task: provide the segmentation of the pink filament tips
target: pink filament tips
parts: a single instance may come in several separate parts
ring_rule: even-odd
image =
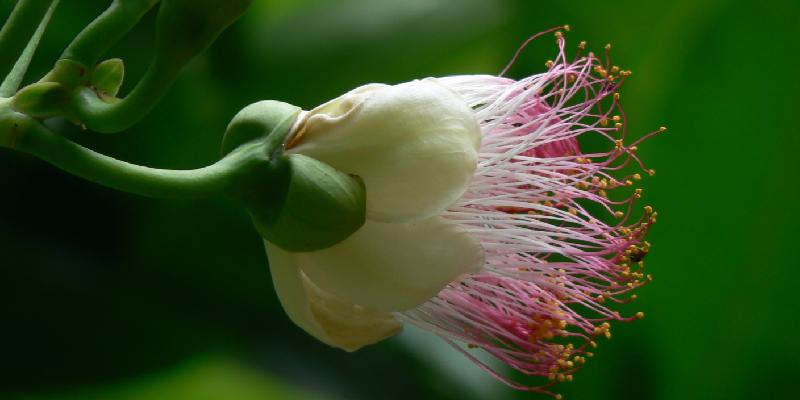
[[[498,379],[514,388],[552,394],[547,388],[558,382],[568,381],[592,353],[597,337],[611,337],[609,320],[630,321],[642,316],[624,317],[608,306],[636,298],[625,294],[651,280],[644,272],[644,259],[651,249],[645,237],[657,214],[647,205],[637,220],[634,204],[641,196],[641,189],[632,188],[642,177],[640,173],[620,175],[632,160],[652,175],[635,153],[642,141],[664,130],[650,133],[627,145],[627,117],[620,103],[619,87],[630,73],[612,65],[607,53],[604,61],[592,54],[580,55],[586,43],[581,43],[577,56],[570,61],[565,54],[565,42],[559,30],[556,35],[559,52],[555,60],[547,62],[548,71],[519,80],[489,76],[453,76],[439,79],[462,96],[474,111],[483,133],[477,172],[466,194],[443,215],[478,238],[488,256],[484,270],[446,286],[436,297],[417,308],[401,313],[404,319],[453,341],[468,344],[467,349],[453,345]],[[468,349],[482,349],[521,374],[542,379],[539,383],[519,384],[478,361]],[[606,150],[583,152],[578,139],[593,135],[608,143]]]

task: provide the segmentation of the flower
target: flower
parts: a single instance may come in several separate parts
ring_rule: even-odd
[[[626,145],[627,121],[616,91],[629,74],[589,52],[568,60],[561,31],[556,32],[559,53],[546,72],[519,80],[483,75],[431,78],[395,85],[367,85],[356,89],[301,116],[286,150],[316,158],[342,171],[363,177],[367,193],[367,222],[358,232],[330,248],[306,253],[292,253],[266,243],[273,277],[282,304],[293,321],[323,342],[351,351],[395,334],[407,322],[437,334],[504,383],[519,389],[550,393],[546,388],[558,381],[568,381],[590,355],[598,336],[611,337],[609,320],[629,321],[643,316],[623,317],[605,304],[631,301],[623,295],[651,280],[643,271],[643,258],[651,248],[645,237],[657,214],[648,206],[635,222],[633,208],[642,191],[632,187],[641,174],[614,177],[633,160],[652,175],[635,153],[637,145],[663,128]],[[479,348],[523,374],[547,378],[542,384],[526,385],[514,382],[478,360],[469,351]],[[583,151],[577,137],[596,136],[609,143],[608,150]],[[613,200],[612,194],[627,193],[627,199]]]

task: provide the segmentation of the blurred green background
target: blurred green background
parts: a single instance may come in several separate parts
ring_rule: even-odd
[[[615,62],[635,72],[622,91],[633,134],[668,124],[669,132],[642,146],[640,152],[658,174],[644,182],[646,199],[661,214],[650,238],[654,248],[648,262],[656,281],[642,289],[632,311],[645,311],[646,320],[620,325],[575,380],[558,388],[569,399],[717,399],[792,398],[791,382],[800,370],[800,351],[792,338],[799,327],[796,287],[800,272],[796,237],[800,135],[798,131],[800,4],[792,2],[713,0],[572,2],[520,0],[256,0],[249,12],[188,68],[157,108],[127,133],[111,136],[83,132],[65,123],[61,129],[72,138],[99,151],[137,163],[167,168],[191,168],[214,162],[226,123],[242,106],[261,99],[278,99],[309,108],[368,81],[394,83],[427,76],[499,72],[524,38],[552,26],[569,23],[568,45],[585,39],[595,51],[611,41]],[[544,396],[515,392],[490,379],[432,335],[410,329],[396,338],[352,354],[331,349],[307,336],[287,320],[273,292],[262,245],[244,211],[222,198],[185,202],[139,198],[98,187],[63,173],[34,158],[2,150],[0,158],[0,398],[23,399],[530,399]],[[106,6],[106,0],[63,0],[28,73],[27,83],[43,75],[73,36]],[[154,12],[107,56],[125,58],[128,75],[123,94],[145,70],[153,37]],[[542,71],[544,61],[554,56],[553,40],[546,38],[529,47],[510,74],[517,77]],[[14,2],[2,1],[0,12],[6,16]]]

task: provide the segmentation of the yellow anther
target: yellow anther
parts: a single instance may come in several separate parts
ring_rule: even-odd
[[[558,40],[564,39],[563,38],[563,33],[560,31],[556,31],[554,35]]]
[[[622,119],[621,118],[619,115],[614,115],[612,118],[613,121],[618,122]]]
[[[578,47],[579,49],[584,50],[586,48],[587,44],[587,42],[585,41],[580,41]]]
[[[591,347],[596,348],[597,348],[597,343],[594,341],[590,341],[589,343]],[[593,353],[589,353],[591,352],[587,353],[586,352],[587,356],[592,357],[593,355]]]
[[[645,318],[644,317],[644,313],[640,311],[641,312],[638,312],[634,315],[639,319]]]
[[[620,94],[618,93],[614,93],[613,97],[615,101],[619,101],[620,99]]]
[[[659,129],[660,132],[663,132],[667,130],[667,127],[663,126],[662,125]]]
[[[638,147],[636,146],[631,146],[629,149],[629,150],[634,152],[638,150]]]
[[[554,63],[552,60],[547,60],[545,63],[546,68],[550,69],[551,68],[553,67]]]
[[[653,213],[653,209],[652,206],[648,206],[650,205],[644,207],[644,209],[645,213],[649,214]]]
[[[646,172],[651,176],[654,176],[656,172],[654,169],[650,169]]]
[[[605,118],[603,118],[599,120],[599,124],[604,127],[608,126],[609,120]]]
[[[565,25],[563,25],[563,29],[568,32],[571,30],[571,26],[567,24]]]
[[[630,296],[631,301],[632,300],[635,300],[639,297],[635,294],[634,294]]]
[[[632,186],[633,184],[634,183],[630,180],[626,180],[625,183],[626,186]]]
[[[612,66],[611,71],[612,74],[615,74],[619,72],[620,70],[618,66]]]
[[[619,74],[624,77],[627,77],[631,75],[632,73],[632,71],[628,70],[623,70],[622,72],[621,70]]]
[[[616,123],[615,124],[615,129],[620,130],[623,126],[623,124],[619,122],[618,122]]]
[[[573,380],[573,375],[569,374],[567,376],[566,374],[566,379],[568,382],[572,382]]]
[[[608,72],[605,69],[598,65],[593,68],[594,72],[605,78],[606,77],[608,76]]]
[[[608,196],[605,190],[599,190],[597,194],[603,198],[607,199],[608,197]]]
[[[604,46],[605,50],[610,50],[612,46],[609,42],[608,44],[607,44]]]
[[[618,218],[622,218],[624,215],[625,214],[621,211],[616,211],[614,214],[615,217]]]
[[[563,400],[563,396],[561,394],[557,394],[553,397],[557,400]]]

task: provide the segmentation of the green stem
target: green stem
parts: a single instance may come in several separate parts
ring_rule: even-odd
[[[181,66],[177,67],[163,63],[160,59],[156,59],[151,64],[146,73],[130,93],[121,100],[111,103],[101,100],[94,91],[88,88],[81,89],[73,100],[73,111],[82,123],[92,130],[103,133],[112,133],[124,130],[137,122],[150,112],[157,102],[167,91],[179,74]]]
[[[114,133],[126,129],[148,114],[170,87],[186,64],[213,42],[220,33],[244,13],[252,0],[173,0],[161,2],[156,24],[157,28],[153,59],[145,74],[130,93],[119,101],[107,102],[100,99],[92,90],[82,89],[73,100],[71,113],[84,125],[91,130],[104,133]],[[64,57],[74,57],[67,52]],[[127,0],[141,2],[146,0]]]
[[[19,0],[0,32],[0,77],[6,77],[16,63],[21,53],[28,43],[28,40],[38,28],[39,23],[48,11],[53,0]]]
[[[78,35],[67,48],[60,58],[73,60],[87,67],[93,67],[107,50],[115,44],[131,29],[135,26],[144,14],[160,0],[114,0],[110,6]]]
[[[148,197],[163,198],[195,198],[224,193],[231,188],[236,176],[253,165],[265,162],[262,149],[258,146],[243,147],[210,166],[192,170],[170,170],[151,168],[132,164],[103,155],[81,146],[53,132],[34,120],[26,120],[26,124],[6,146],[32,154],[72,174],[104,186],[123,191]]]
[[[41,20],[38,26],[28,42],[22,53],[14,65],[11,71],[6,77],[0,85],[0,97],[8,97],[14,94],[18,89],[22,81],[38,45],[51,18],[53,13],[58,5],[59,0],[54,0]]]

